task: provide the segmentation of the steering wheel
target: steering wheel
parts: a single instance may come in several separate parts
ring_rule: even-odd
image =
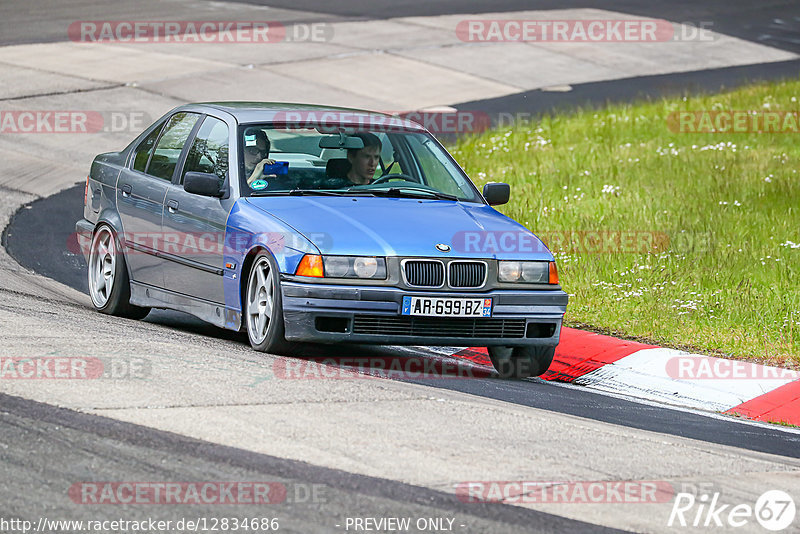
[[[412,177],[406,174],[402,173],[397,173],[391,174],[384,175],[373,181],[370,185],[374,185],[383,183],[387,182],[391,180],[402,180],[417,183]]]

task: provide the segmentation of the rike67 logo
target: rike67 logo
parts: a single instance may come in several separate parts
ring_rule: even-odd
[[[735,528],[748,527],[742,531],[753,532],[753,519],[765,529],[775,532],[785,530],[793,524],[796,514],[796,506],[791,496],[784,491],[771,490],[762,494],[753,505],[747,504],[720,504],[720,493],[716,492],[712,495],[704,494],[697,497],[690,493],[677,493],[667,525],[671,527],[731,527]]]

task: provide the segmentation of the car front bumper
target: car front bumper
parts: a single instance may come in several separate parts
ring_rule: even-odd
[[[291,341],[336,342],[407,345],[498,346],[557,345],[569,295],[561,290],[494,290],[483,292],[447,293],[404,290],[392,287],[350,286],[301,283],[283,280],[281,284],[286,339]],[[406,295],[432,297],[448,297],[493,298],[492,318],[414,317],[401,315],[402,299]]]

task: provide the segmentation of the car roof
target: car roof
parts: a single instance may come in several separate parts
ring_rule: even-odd
[[[332,122],[343,125],[368,127],[391,127],[422,132],[427,131],[424,127],[417,123],[398,116],[379,112],[343,107],[281,102],[277,103],[260,102],[232,101],[230,102],[207,102],[190,104],[184,107],[207,107],[223,111],[233,116],[239,124],[248,124],[268,122],[315,124],[319,123],[328,125]]]

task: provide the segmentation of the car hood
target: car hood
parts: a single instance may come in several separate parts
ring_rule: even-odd
[[[300,232],[325,254],[385,256],[418,256],[553,260],[551,253],[534,234],[515,221],[484,204],[439,200],[373,197],[295,197],[277,196],[273,197],[250,197],[245,200],[260,209],[280,219]],[[437,243],[452,247],[449,252],[437,251]]]

